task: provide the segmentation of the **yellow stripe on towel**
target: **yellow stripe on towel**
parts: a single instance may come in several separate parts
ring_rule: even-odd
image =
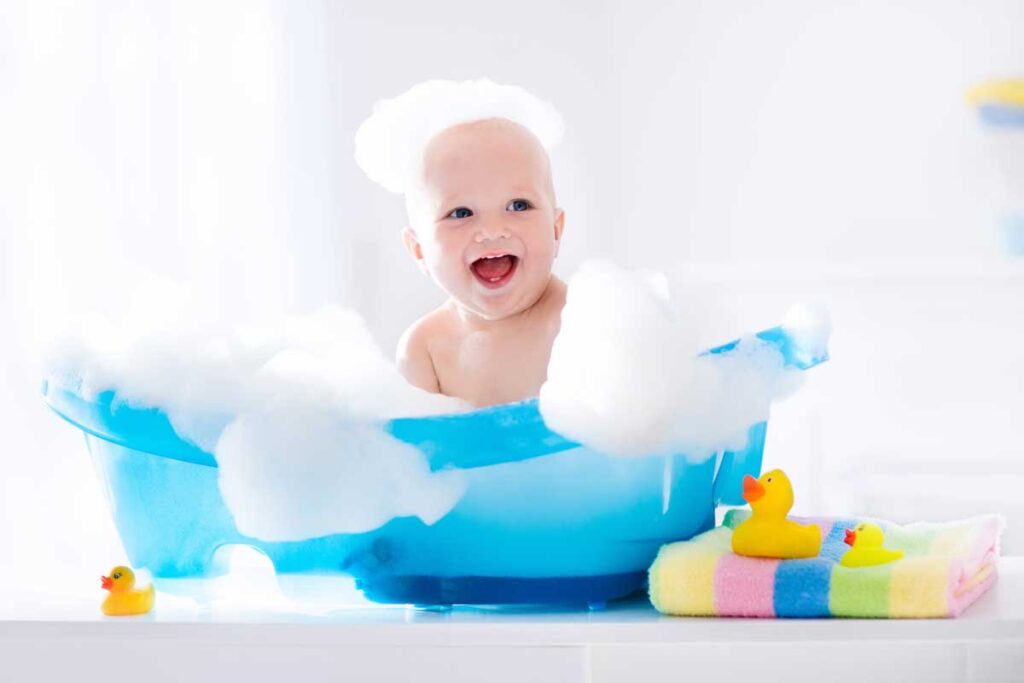
[[[677,615],[716,615],[714,599],[714,584],[716,564],[723,553],[729,550],[732,530],[724,527],[719,527],[702,535],[699,542],[681,542],[663,546],[649,571],[649,585],[652,604],[662,613]]]
[[[976,536],[973,527],[966,525],[951,525],[950,527],[942,530],[934,537],[930,551],[930,555],[945,556],[960,555],[970,551],[970,544]]]
[[[895,618],[918,617],[945,617],[949,615],[948,595],[950,576],[950,561],[944,558],[930,557],[911,557],[891,563],[890,602],[890,617]]]

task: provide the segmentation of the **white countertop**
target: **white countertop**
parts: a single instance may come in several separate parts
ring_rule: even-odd
[[[771,620],[662,617],[643,599],[614,603],[601,612],[576,609],[457,608],[445,613],[394,607],[325,608],[315,611],[273,602],[256,606],[239,600],[214,602],[201,608],[190,601],[159,593],[155,612],[141,617],[107,618],[97,609],[103,594],[97,589],[94,600],[4,594],[0,606],[0,673],[21,672],[36,680],[61,679],[80,671],[103,670],[106,680],[139,679],[140,667],[146,668],[145,680],[229,680],[243,676],[258,680],[300,675],[311,680],[428,680],[458,681],[551,680],[563,681],[680,680],[682,674],[752,675],[762,680],[1024,680],[1024,558],[1003,558],[996,585],[959,618],[940,620]]]

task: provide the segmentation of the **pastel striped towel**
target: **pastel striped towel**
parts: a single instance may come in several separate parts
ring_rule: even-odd
[[[874,567],[846,568],[837,562],[850,547],[844,543],[844,529],[852,529],[861,520],[828,518],[791,518],[799,522],[819,525],[823,541],[820,557],[797,560],[776,560],[738,556],[731,552],[732,529],[751,514],[748,510],[731,510],[722,525],[689,540],[663,546],[649,571],[650,602],[662,613],[674,615],[756,617],[877,617],[884,618],[949,617],[958,615],[995,582],[999,537],[1005,524],[1003,518],[993,515],[945,523],[917,523],[903,526],[872,519],[885,530],[885,547],[904,550],[904,559]]]

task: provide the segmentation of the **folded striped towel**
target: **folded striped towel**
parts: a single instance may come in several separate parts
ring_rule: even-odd
[[[649,571],[650,602],[662,613],[674,615],[756,617],[878,617],[882,618],[951,617],[960,614],[995,582],[999,539],[1005,522],[1002,517],[991,515],[944,523],[916,523],[902,526],[878,520],[825,518],[790,518],[805,524],[813,523],[821,527],[823,543],[819,557],[807,559],[779,560],[738,556],[730,551],[732,530],[751,513],[746,510],[731,510],[722,525],[689,540],[663,546]],[[843,567],[838,561],[850,547],[844,543],[844,529],[853,529],[859,521],[873,521],[883,528],[886,548],[904,550],[904,558],[887,564],[861,568]]]

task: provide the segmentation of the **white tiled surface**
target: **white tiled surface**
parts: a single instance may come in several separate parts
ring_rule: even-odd
[[[189,602],[160,594],[154,614],[133,618],[105,618],[98,611],[98,599],[41,599],[7,592],[0,603],[0,680],[18,680],[191,681],[275,680],[432,681],[673,681],[717,678],[798,681],[1021,681],[1024,668],[1024,558],[1002,559],[998,584],[957,620],[793,620],[685,619],[660,616],[641,600],[614,605],[606,611],[457,609],[446,614],[399,608],[363,608],[304,613],[265,606],[197,607]]]

